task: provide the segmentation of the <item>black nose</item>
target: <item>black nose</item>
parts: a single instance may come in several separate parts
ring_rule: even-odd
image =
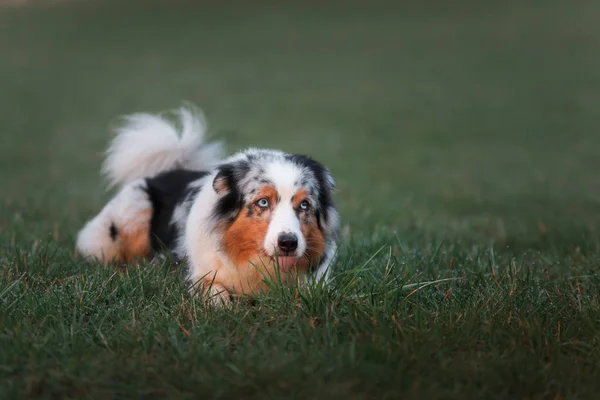
[[[278,238],[278,246],[280,250],[287,253],[292,252],[296,250],[298,246],[298,240],[295,234],[281,234]]]

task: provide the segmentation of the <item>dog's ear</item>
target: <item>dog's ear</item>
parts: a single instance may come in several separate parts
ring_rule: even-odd
[[[336,182],[328,169],[322,166],[321,169],[317,175],[320,181],[318,218],[319,226],[327,236],[336,236],[339,229],[340,219],[333,200],[333,194],[336,190]]]
[[[325,184],[331,192],[335,192],[337,190],[337,186],[336,182],[331,173],[328,169],[324,167],[324,178]]]
[[[236,217],[243,206],[243,193],[239,183],[249,171],[249,167],[248,163],[241,161],[220,165],[212,183],[213,188],[219,197],[214,209],[214,213],[217,218],[222,220],[233,221]]]
[[[250,170],[250,166],[248,162],[243,160],[223,164],[217,167],[217,173],[213,181],[212,186],[216,193],[221,194],[231,193],[238,190],[238,182],[244,178]]]
[[[233,167],[228,164],[219,167],[217,174],[214,179],[212,184],[213,188],[217,194],[225,194],[230,192],[233,181]]]

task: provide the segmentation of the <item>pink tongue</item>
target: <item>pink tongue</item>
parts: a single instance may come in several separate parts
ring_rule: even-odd
[[[277,259],[279,267],[282,271],[286,272],[295,264],[297,260],[296,257],[286,256],[278,256]]]

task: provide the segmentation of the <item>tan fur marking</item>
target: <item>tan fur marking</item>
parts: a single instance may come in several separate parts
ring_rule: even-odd
[[[325,241],[322,233],[318,226],[315,216],[311,216],[309,223],[301,223],[301,229],[306,240],[307,245],[307,249],[304,255],[302,256],[297,265],[298,269],[302,271],[307,271],[310,266],[314,266],[324,254],[325,245]]]
[[[312,206],[312,203],[308,194],[308,192],[306,189],[302,188],[297,191],[292,198],[293,202],[293,208],[297,210],[300,204],[303,200],[308,200],[311,204]]]
[[[301,212],[299,217],[301,224],[301,230],[307,242],[307,249],[305,253],[297,263],[297,267],[299,271],[306,272],[311,265],[315,265],[324,253],[325,243],[323,235],[319,228],[314,214],[307,216]],[[312,205],[311,200],[306,189],[302,188],[296,192],[293,198],[293,205],[294,209],[298,209],[302,201],[307,200]]]
[[[152,210],[143,210],[134,216],[128,224],[120,228],[118,238],[120,250],[116,260],[120,262],[131,263],[135,258],[144,257],[149,254],[151,249],[150,236],[150,223],[152,215]]]
[[[223,238],[223,242],[224,248],[232,262],[236,265],[246,263],[258,254],[262,253],[264,238],[268,228],[271,215],[271,211],[275,204],[277,196],[276,190],[271,185],[265,185],[258,193],[253,201],[266,197],[269,201],[270,207],[264,210],[253,204],[251,211],[246,207],[241,211],[237,218],[224,233]]]
[[[267,198],[269,201],[271,210],[276,204],[277,202],[277,195],[278,197],[277,190],[271,185],[264,185],[255,196],[253,200],[253,202],[258,200],[262,198]]]
[[[268,229],[272,210],[277,201],[277,191],[272,185],[264,185],[255,196],[249,210],[247,205],[240,213],[236,220],[225,231],[223,235],[223,249],[235,267],[235,271],[225,268],[220,269],[215,280],[224,286],[230,293],[255,293],[265,289],[263,278],[275,279],[276,275],[274,266],[270,258],[264,253],[263,246],[264,239]],[[269,201],[269,208],[261,209],[253,202],[266,197]]]

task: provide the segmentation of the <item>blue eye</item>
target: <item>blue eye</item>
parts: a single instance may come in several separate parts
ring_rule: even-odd
[[[264,198],[260,198],[256,203],[257,206],[261,208],[267,208],[269,206],[269,202],[268,199]]]
[[[300,203],[300,209],[304,211],[308,210],[310,207],[310,203],[306,200],[305,200]]]

